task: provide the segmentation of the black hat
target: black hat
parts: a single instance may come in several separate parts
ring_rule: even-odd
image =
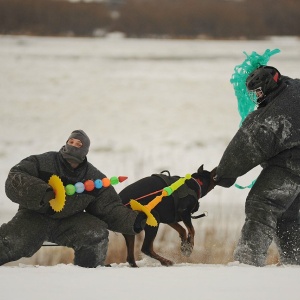
[[[88,153],[90,144],[90,140],[86,133],[82,130],[74,130],[70,135],[67,141],[72,138],[80,140],[82,143],[83,144],[81,148],[84,147],[87,149],[87,153],[86,154]]]
[[[248,77],[246,81],[246,85],[248,90],[254,90],[260,88],[265,96],[267,95],[278,87],[281,75],[277,69],[273,67],[269,66],[262,66],[252,72]]]

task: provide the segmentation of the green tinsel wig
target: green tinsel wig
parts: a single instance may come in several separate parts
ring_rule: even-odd
[[[259,67],[267,64],[271,56],[280,52],[280,50],[278,49],[271,50],[267,49],[262,55],[257,54],[254,50],[249,56],[246,52],[242,52],[246,55],[246,58],[242,64],[238,65],[234,68],[234,72],[230,80],[234,88],[235,92],[238,102],[238,110],[242,120],[241,121],[241,125],[247,115],[255,109],[255,105],[249,97],[247,90],[246,84],[246,80],[250,73]]]

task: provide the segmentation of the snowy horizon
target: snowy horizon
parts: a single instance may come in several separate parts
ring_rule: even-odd
[[[0,75],[2,146],[0,152],[0,224],[9,221],[14,215],[18,207],[6,197],[4,185],[9,169],[27,156],[48,151],[58,151],[72,130],[81,128],[90,136],[91,144],[88,160],[108,176],[129,176],[126,181],[116,186],[117,191],[141,178],[166,169],[179,176],[196,171],[201,164],[210,171],[217,165],[228,143],[238,129],[240,120],[237,109],[237,102],[230,81],[234,68],[245,59],[244,51],[250,54],[253,50],[261,54],[267,49],[279,48],[282,52],[271,57],[269,64],[275,66],[286,76],[299,77],[300,40],[293,37],[278,38],[256,41],[153,40],[149,39],[123,39],[112,36],[103,39],[89,38],[49,38],[18,36],[0,36]],[[272,300],[298,297],[300,289],[296,281],[300,268],[293,266],[270,266],[259,268],[232,263],[225,265],[179,263],[169,268],[159,266],[152,261],[144,259],[138,261],[141,267],[137,270],[129,268],[127,264],[113,264],[111,268],[84,269],[71,265],[60,264],[50,267],[32,266],[21,261],[15,266],[0,266],[0,286],[2,295],[16,299],[49,299],[54,297],[70,299],[117,299],[146,299],[171,297],[178,300],[185,296],[191,299],[268,299]],[[233,243],[237,241],[244,218],[244,203],[249,190],[227,189],[218,187],[202,199],[199,212],[208,211],[208,217],[200,221],[193,221],[196,232],[195,250],[201,251],[206,228],[215,228],[220,239],[229,232],[228,240]],[[256,178],[259,168],[237,180],[239,184],[246,185]],[[168,247],[179,243],[172,234],[165,243],[167,257],[169,253]],[[145,285],[152,285],[145,294]]]

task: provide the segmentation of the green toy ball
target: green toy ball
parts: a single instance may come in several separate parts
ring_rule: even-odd
[[[76,189],[74,185],[70,184],[68,184],[65,188],[65,190],[66,194],[70,196],[74,194],[76,191]]]
[[[118,177],[114,176],[115,177],[111,177],[110,180],[111,184],[114,185],[118,184],[119,182],[119,181]]]

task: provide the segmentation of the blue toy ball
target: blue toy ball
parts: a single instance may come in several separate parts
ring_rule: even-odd
[[[78,182],[75,184],[76,192],[78,193],[82,193],[85,189],[84,184],[82,182]]]
[[[103,184],[101,179],[98,179],[94,181],[95,187],[95,188],[99,189],[102,188]]]

